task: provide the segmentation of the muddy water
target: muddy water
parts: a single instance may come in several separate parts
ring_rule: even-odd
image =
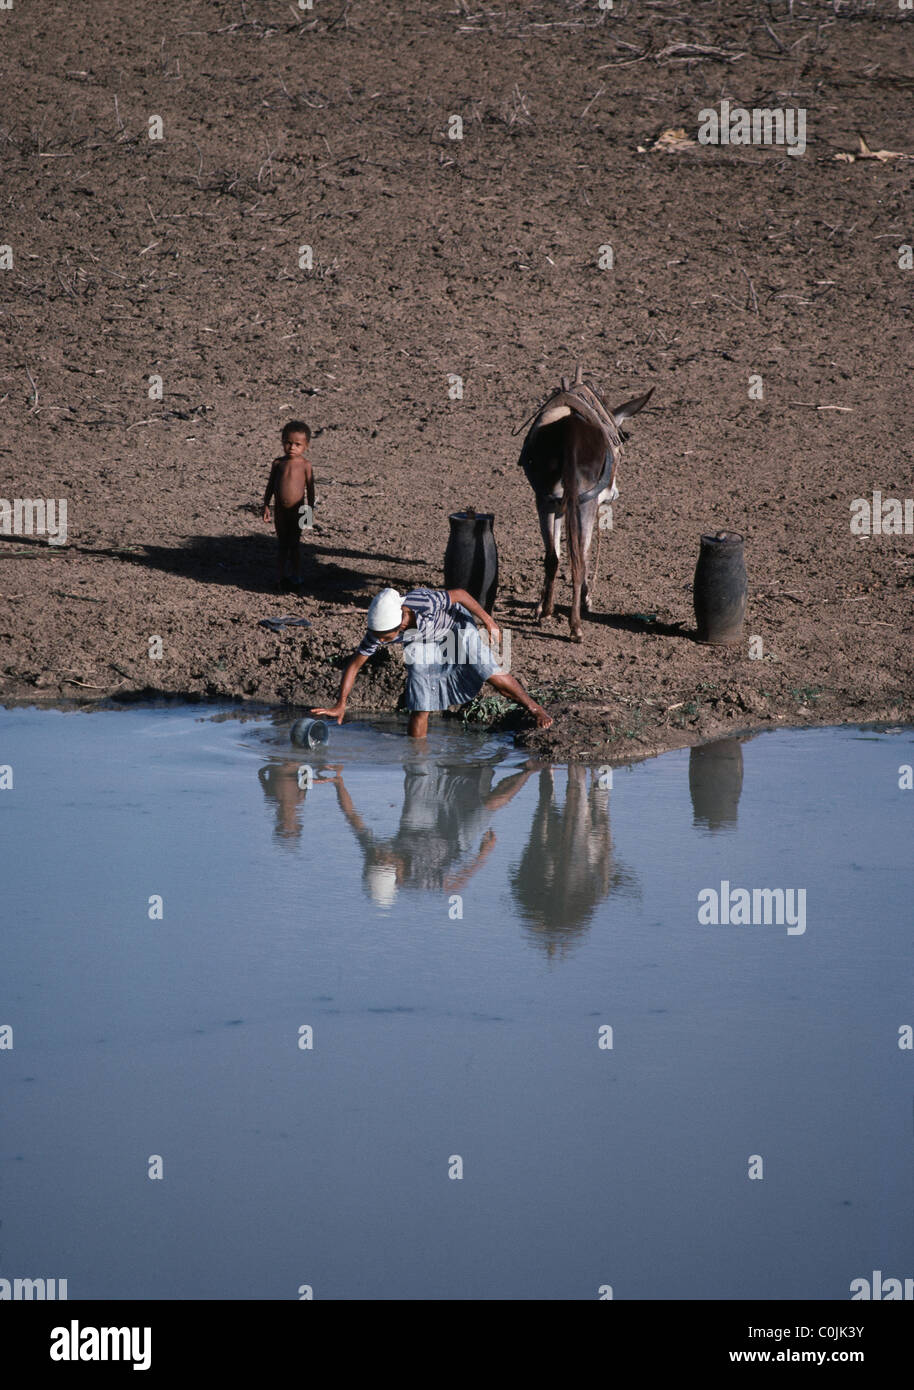
[[[913,731],[796,730],[669,755],[616,773],[536,766],[506,743],[441,727],[416,751],[395,722],[345,725],[311,759],[290,746],[287,723],[196,710],[78,713],[0,711],[0,761],[14,785],[1,790],[3,945],[0,1033],[0,1278],[65,1278],[70,1298],[294,1298],[508,1298],[595,1299],[609,1285],[615,1298],[848,1298],[855,1277],[911,1275],[911,1056],[898,1031],[913,1023],[910,986],[913,791],[899,789],[899,767],[914,763]]]

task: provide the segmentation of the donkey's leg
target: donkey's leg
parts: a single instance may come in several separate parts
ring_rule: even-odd
[[[590,537],[593,533],[593,515],[596,506],[591,502],[586,502],[578,511],[581,540],[581,554],[576,565],[572,562],[571,571],[571,613],[568,619],[571,629],[571,642],[583,642],[583,627],[581,621],[581,612],[588,612],[588,551],[590,547]]]
[[[569,620],[571,640],[577,643],[583,641],[583,633],[581,611],[581,603],[583,583],[580,577],[576,580],[573,575],[572,580],[572,600]]]
[[[544,544],[544,584],[540,601],[535,611],[535,619],[538,623],[543,618],[551,617],[553,612],[553,594],[556,575],[559,563],[558,549],[560,544],[560,520],[553,511],[538,507],[540,526]]]
[[[587,503],[581,510],[581,526],[582,546],[584,559],[581,604],[581,611],[584,616],[589,616],[591,612],[589,601],[589,589],[588,578],[589,556],[594,528],[599,509],[599,498]]]

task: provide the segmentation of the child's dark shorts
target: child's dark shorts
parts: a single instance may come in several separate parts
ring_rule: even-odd
[[[304,498],[300,503],[287,507],[277,502],[274,507],[274,524],[279,543],[288,546],[293,545],[299,540],[301,533],[300,524],[303,518],[301,509],[304,505]]]

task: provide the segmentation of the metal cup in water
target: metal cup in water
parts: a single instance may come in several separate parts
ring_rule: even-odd
[[[291,727],[290,734],[292,743],[298,747],[311,748],[327,743],[329,738],[329,730],[327,725],[322,719],[308,718],[303,718],[296,721]]]

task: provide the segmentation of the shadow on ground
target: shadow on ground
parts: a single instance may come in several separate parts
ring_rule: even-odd
[[[257,535],[191,536],[180,545],[168,546],[146,544],[120,548],[73,544],[58,549],[60,554],[73,553],[109,557],[132,565],[158,570],[207,584],[230,585],[249,592],[273,594],[276,590],[276,540],[272,534]],[[374,565],[408,565],[417,563],[409,558],[306,543],[302,547],[302,570],[305,592],[308,596],[344,604],[366,590],[372,592],[389,582],[387,570],[361,571],[337,562],[334,558],[368,560]],[[18,558],[24,558],[21,547],[34,548],[37,555],[48,550],[46,541],[39,537],[7,537],[19,550]]]

